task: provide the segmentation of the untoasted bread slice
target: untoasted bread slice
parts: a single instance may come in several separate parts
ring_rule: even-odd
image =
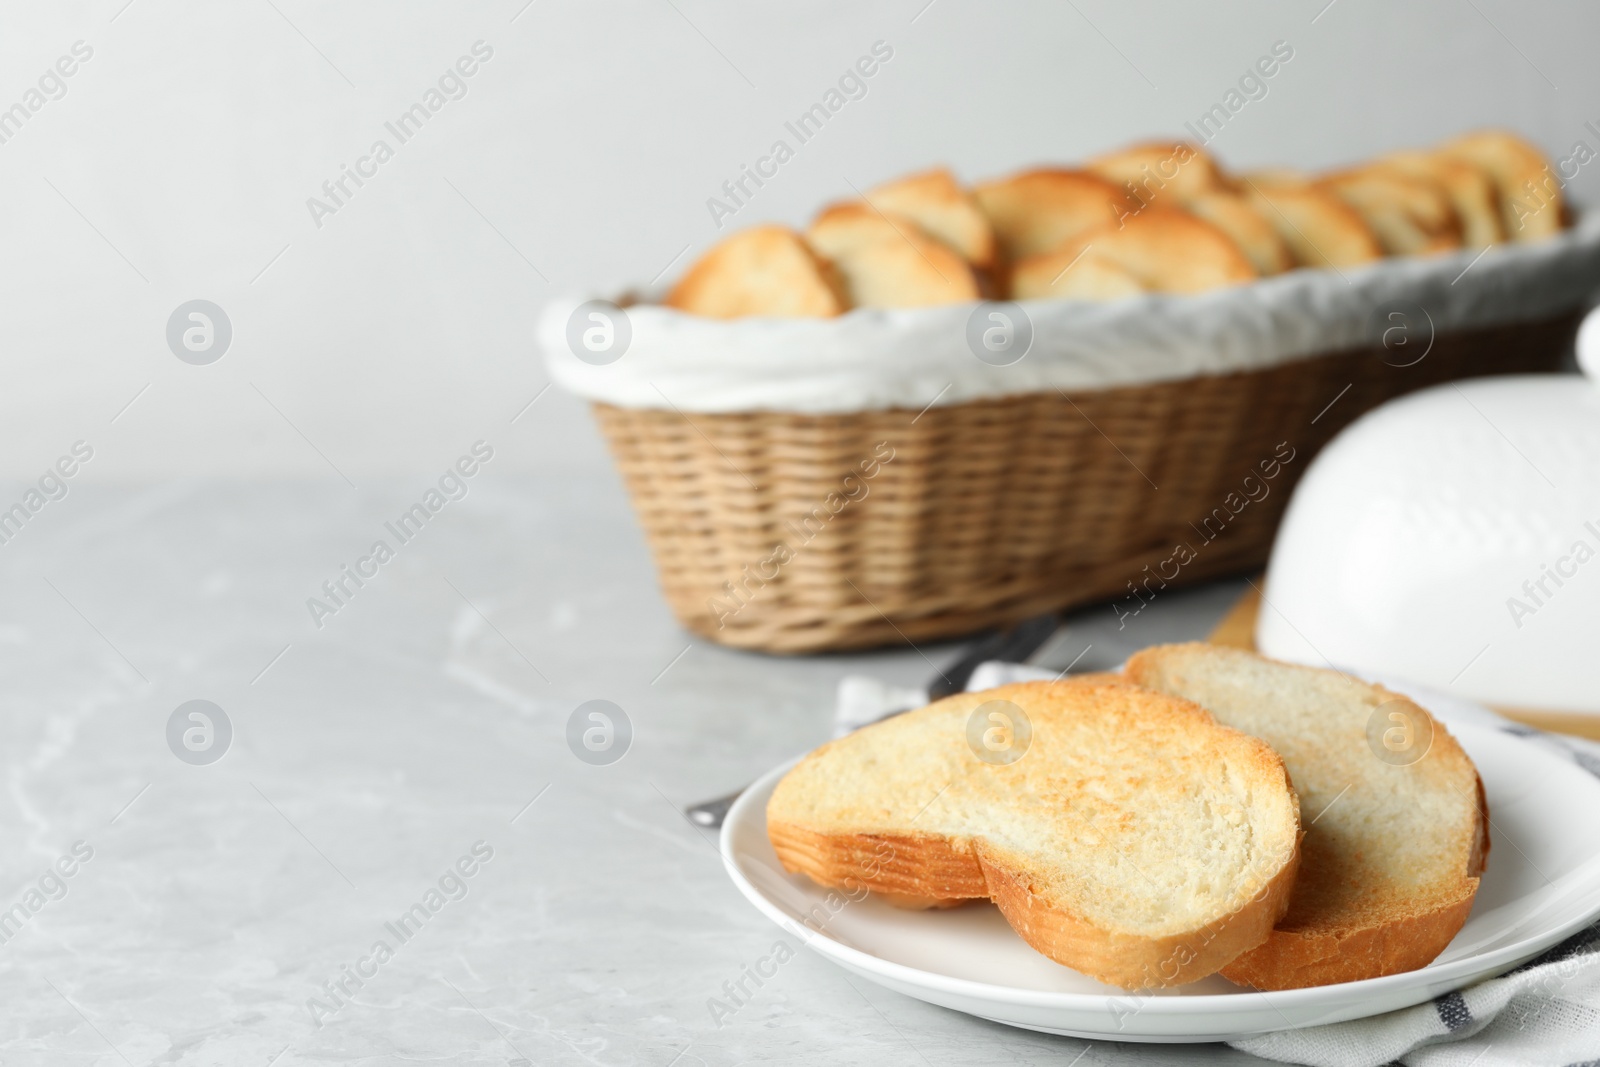
[[[947,245],[976,267],[989,268],[995,264],[997,245],[992,228],[976,201],[947,170],[937,169],[910,176],[878,186],[869,192],[867,198],[873,205],[886,213],[911,219],[926,233]]]
[[[824,210],[806,233],[810,245],[836,268],[850,307],[890,308],[929,306],[978,299],[979,289],[970,265],[948,246],[926,235],[916,223],[906,217],[897,217],[862,203],[843,203]]]
[[[1543,154],[1527,141],[1509,132],[1498,130],[1484,130],[1463,135],[1441,145],[1439,151],[1446,156],[1460,158],[1481,168],[1494,181],[1504,229],[1510,241],[1521,242],[1540,240],[1558,233],[1563,228],[1565,208],[1561,187]]]
[[[1146,142],[1100,156],[1087,164],[1090,171],[1119,185],[1143,208],[1158,203],[1167,206],[1182,206],[1195,197],[1224,186],[1221,170],[1206,152],[1186,142]]]
[[[1011,276],[1011,295],[1013,299],[1072,299],[1092,301],[1111,301],[1147,292],[1151,289],[1135,275],[1116,263],[1091,251],[1080,254],[1047,253],[1026,258],[1013,269]]]
[[[1358,212],[1377,236],[1386,253],[1392,255],[1430,254],[1458,249],[1462,243],[1459,221],[1444,189],[1431,179],[1416,177],[1378,163],[1329,175],[1319,182]]]
[[[1199,644],[1147,648],[1130,659],[1125,672],[1138,685],[1198,702],[1225,723],[1266,741],[1284,758],[1308,823],[1301,865],[1288,913],[1264,944],[1245,953],[1221,971],[1226,978],[1262,989],[1276,990],[1364,979],[1416,969],[1434,960],[1463,925],[1470,911],[1488,848],[1487,817],[1481,782],[1469,758],[1445,728],[1407,698],[1334,672],[1274,662],[1242,650]]]
[[[1376,236],[1358,213],[1333,193],[1314,185],[1291,181],[1270,181],[1257,177],[1248,181],[1245,188],[1261,215],[1275,227],[1290,249],[1298,265],[1314,267],[1351,267],[1382,259],[1383,250]]]
[[[1037,276],[1055,277],[1084,251],[1121,267],[1151,290],[1161,292],[1192,293],[1254,280],[1258,274],[1241,249],[1224,232],[1184,211],[1162,207],[1150,207],[1117,222],[1077,235],[1052,253],[1019,262],[1013,277],[1013,288],[1034,286]]]
[[[1051,251],[1082,231],[1116,221],[1137,209],[1137,204],[1113,182],[1087,172],[1056,169],[1038,169],[977,186],[974,191],[975,198],[992,225],[1004,257],[1013,262],[1030,255]]]
[[[1432,180],[1445,190],[1460,222],[1462,242],[1467,248],[1481,248],[1505,240],[1494,183],[1481,168],[1463,159],[1426,151],[1403,151],[1384,156],[1380,162],[1403,173]]]
[[[1228,190],[1218,189],[1202,193],[1188,200],[1184,205],[1187,210],[1225,233],[1243,251],[1259,274],[1266,276],[1281,273],[1295,264],[1288,246],[1275,228],[1247,198]]]
[[[846,305],[830,270],[794,231],[778,225],[757,226],[732,235],[709,250],[686,273],[664,301],[666,305],[693,314],[726,319],[750,316],[787,317],[827,317],[841,314]]]
[[[1192,703],[1128,686],[1086,682],[1024,683],[959,695],[863,729],[815,750],[781,780],[767,806],[768,835],[784,867],[828,886],[869,889],[912,905],[990,898],[1025,941],[1054,960],[1110,984],[1133,988],[1173,985],[1203,977],[1262,941],[1282,911],[1295,868],[1300,832],[1296,799],[1278,757],[1264,744],[1219,724]],[[1024,745],[1017,709],[1026,717],[1032,736]]]

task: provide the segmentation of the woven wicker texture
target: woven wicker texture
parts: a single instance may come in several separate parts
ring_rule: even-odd
[[[1290,490],[1318,449],[1358,415],[1389,399],[1439,382],[1487,374],[1555,370],[1572,339],[1579,314],[1438,338],[1420,363],[1397,368],[1383,349],[1329,354],[1256,371],[1072,394],[1048,392],[913,411],[894,409],[831,416],[764,412],[694,415],[593,405],[651,546],[664,592],[680,622],[697,634],[730,646],[786,653],[847,649],[954,636],[1051,610],[1125,596],[1130,609],[1160,590],[1263,566]]]

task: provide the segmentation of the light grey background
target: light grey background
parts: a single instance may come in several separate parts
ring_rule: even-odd
[[[878,41],[893,47],[893,60],[733,220],[802,222],[819,204],[908,169],[945,162],[970,179],[1042,160],[1074,160],[1137,137],[1176,132],[1220,98],[1277,39],[1296,54],[1211,146],[1230,165],[1329,165],[1489,123],[1512,125],[1562,153],[1600,116],[1600,72],[1591,55],[1600,13],[1592,4],[1440,0],[1397,7],[1368,0],[1233,4],[972,3],[961,0],[722,5],[701,0],[316,3],[305,0],[102,0],[10,6],[0,21],[0,108],[7,107],[79,39],[95,54],[0,152],[0,194],[8,205],[0,246],[0,475],[31,477],[80,437],[98,449],[85,479],[213,475],[348,475],[434,471],[480,437],[497,443],[503,468],[576,470],[611,477],[583,406],[551,391],[513,425],[509,421],[546,383],[530,339],[539,305],[554,293],[610,290],[680,269],[718,234],[705,202]],[[451,103],[319,229],[305,204],[480,38],[495,52]],[[222,305],[234,324],[233,348],[213,366],[186,366],[165,348],[164,323],[177,304],[201,297]],[[1580,172],[1572,193],[1585,198],[1600,167]]]

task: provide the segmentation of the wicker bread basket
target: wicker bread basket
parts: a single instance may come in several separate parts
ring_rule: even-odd
[[[1388,399],[1437,383],[1479,375],[1555,370],[1570,346],[1585,301],[1569,296],[1600,283],[1600,238],[1583,260],[1587,283],[1567,282],[1569,297],[1509,323],[1438,329],[1424,359],[1403,367],[1383,345],[1346,343],[1245,369],[1091,388],[1045,388],[924,407],[879,404],[864,410],[690,410],[652,379],[657,404],[611,402],[588,371],[555,375],[590,399],[652,549],[665,595],[683,626],[729,646],[784,653],[850,649],[954,636],[1050,610],[1106,600],[1122,615],[1168,588],[1262,567],[1292,486],[1318,449],[1351,420]]]

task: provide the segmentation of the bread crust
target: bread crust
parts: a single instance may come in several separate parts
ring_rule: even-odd
[[[1375,925],[1338,930],[1274,930],[1263,944],[1240,955],[1221,969],[1222,976],[1238,984],[1265,990],[1283,990],[1362,980],[1419,969],[1434,960],[1466,922],[1474,900],[1478,880],[1473,878],[1458,899]]]
[[[768,817],[768,836],[786,871],[805,873],[820,885],[855,890],[863,887],[895,901],[902,906],[927,907],[989,898],[988,884],[975,851],[940,835],[931,834],[822,832],[797,824]]]
[[[819,884],[855,893],[864,887],[897,907],[914,909],[947,908],[975,900],[992,900],[1021,938],[1042,955],[1107,984],[1127,989],[1160,988],[1195,980],[1217,971],[1264,940],[1286,911],[1298,869],[1298,850],[1246,907],[1195,930],[1159,938],[1132,937],[1105,930],[1066,910],[1048,904],[1030,890],[1026,865],[981,841],[956,841],[932,834],[827,834],[769,818],[767,833],[786,871],[804,873]]]
[[[1041,954],[1107,984],[1126,989],[1152,989],[1184,984],[1215,972],[1263,941],[1286,911],[1298,869],[1298,851],[1245,908],[1216,919],[1197,930],[1158,938],[1131,937],[1104,930],[1064,909],[1052,907],[1030,891],[1026,870],[994,857],[980,844],[978,854],[990,897],[1022,939]]]
[[[1280,757],[1264,744],[1218,724],[1206,711],[1189,702],[1140,690],[1120,678],[1089,677],[1057,683],[1028,683],[954,697],[902,718],[896,729],[924,729],[911,715],[936,723],[945,707],[965,720],[967,709],[997,698],[1025,702],[1038,728],[1051,711],[1047,700],[1065,700],[1087,708],[1108,697],[1157,715],[1174,730],[1201,731],[1194,742],[1247,774],[1255,790],[1281,790],[1290,823],[1258,826],[1262,841],[1279,840],[1283,852],[1257,852],[1250,868],[1264,877],[1253,897],[1221,899],[1234,906],[1191,928],[1154,935],[1096,924],[1036,885],[1041,876],[1025,854],[1012,851],[983,833],[912,832],[895,828],[887,815],[860,816],[884,824],[883,830],[806,822],[822,776],[806,777],[804,760],[781,782],[767,808],[768,836],[785,871],[805,874],[821,885],[851,891],[869,890],[902,907],[946,907],[977,899],[991,899],[1024,940],[1047,957],[1108,984],[1131,989],[1170,986],[1204,977],[1263,940],[1286,911],[1297,869],[1301,834],[1297,804]],[[824,760],[835,745],[873,746],[869,732],[892,724],[883,723],[822,747],[806,760]],[[885,796],[882,811],[894,809],[898,800]],[[886,740],[879,750],[886,758],[893,750]]]

